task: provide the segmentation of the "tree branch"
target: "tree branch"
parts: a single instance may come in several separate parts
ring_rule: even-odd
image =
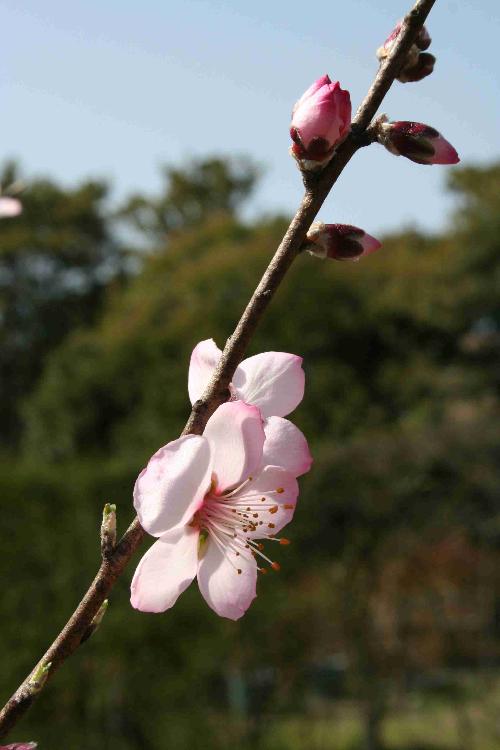
[[[231,336],[228,340],[217,368],[202,398],[194,404],[183,434],[201,434],[209,418],[219,405],[227,400],[228,388],[236,368],[242,359],[258,324],[283,279],[300,250],[308,230],[328,194],[347,164],[358,149],[371,141],[365,136],[368,127],[403,64],[405,57],[436,0],[418,0],[405,18],[397,42],[380,68],[364,100],[358,109],[352,124],[352,131],[339,148],[330,162],[318,176],[304,175],[305,193],[298,210]],[[42,688],[32,677],[51,663],[45,677],[49,680],[67,658],[78,649],[93,619],[134,553],[146,535],[136,517],[112,553],[105,557],[94,580],[72,616],[38,664],[9,700],[0,713],[0,739],[5,737],[33,703]]]

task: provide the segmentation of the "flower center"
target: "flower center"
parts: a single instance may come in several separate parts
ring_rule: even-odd
[[[192,523],[201,529],[203,541],[212,541],[232,564],[238,575],[243,572],[238,563],[242,558],[247,561],[258,557],[275,570],[281,569],[279,563],[272,561],[264,552],[264,546],[260,540],[273,541],[285,546],[290,543],[288,539],[275,537],[275,532],[277,515],[293,509],[295,504],[275,502],[285,490],[281,487],[259,493],[251,486],[254,478],[250,477],[235,489],[219,494],[215,493],[216,481],[213,481],[201,507],[195,515]],[[267,573],[267,567],[258,567],[259,572]]]

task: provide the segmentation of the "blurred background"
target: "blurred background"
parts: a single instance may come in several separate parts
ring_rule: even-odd
[[[303,355],[307,379],[306,397],[292,418],[307,434],[316,463],[301,483],[301,496],[279,573],[260,578],[257,600],[237,624],[216,617],[193,585],[165,615],[144,615],[129,608],[129,582],[144,545],[114,590],[104,623],[64,667],[11,737],[38,740],[40,749],[133,750],[248,748],[266,750],[491,750],[500,746],[500,172],[495,126],[499,98],[492,74],[498,24],[487,1],[481,7],[438,2],[429,27],[438,61],[434,75],[417,85],[395,86],[383,107],[395,118],[423,120],[439,128],[465,158],[458,168],[431,170],[391,156],[376,146],[358,153],[320,214],[323,220],[355,223],[383,240],[382,250],[358,263],[338,264],[301,256],[278,293],[248,352],[283,350]],[[274,250],[301,194],[300,178],[286,152],[290,106],[311,81],[326,70],[350,89],[356,105],[377,68],[373,53],[405,9],[396,0],[353,2],[343,9],[342,27],[325,2],[307,19],[291,17],[284,3],[144,2],[74,3],[15,3],[2,1],[6,35],[0,95],[3,117],[1,185],[24,182],[22,215],[0,220],[0,507],[1,511],[0,698],[5,701],[67,620],[99,564],[99,529],[103,502],[116,502],[121,532],[133,518],[131,492],[135,477],[153,451],[178,435],[188,415],[187,366],[193,345],[211,336],[222,346]]]

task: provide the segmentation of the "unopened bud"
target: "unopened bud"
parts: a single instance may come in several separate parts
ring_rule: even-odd
[[[48,678],[49,673],[52,663],[50,662],[41,662],[35,670],[33,674],[30,678],[28,682],[29,688],[32,693],[37,693],[42,690]]]
[[[113,552],[116,542],[116,505],[114,504],[106,503],[103,509],[103,514],[101,528],[101,551],[104,558]]]
[[[82,644],[86,641],[93,635],[100,625],[103,619],[109,604],[108,599],[104,600],[96,614],[92,620],[89,626],[82,637],[80,643]]]
[[[387,122],[387,118],[384,116],[378,119],[377,128],[377,140],[395,155],[401,155],[417,163],[426,165],[437,164],[457,164],[460,160],[458,154],[452,145],[435,129],[422,123],[406,121]]]
[[[341,89],[339,82],[332,83],[328,75],[324,75],[312,84],[295,105],[293,109],[290,133],[293,142],[291,153],[297,161],[302,170],[317,170],[326,165],[333,155],[336,147],[342,142],[349,132],[351,121],[351,105],[349,92]]]
[[[397,80],[403,83],[419,81],[431,74],[433,71],[436,59],[432,54],[423,52],[417,56],[415,63],[405,65],[397,76]]]
[[[426,28],[422,26],[413,44],[407,54],[397,77],[397,80],[403,83],[414,82],[421,80],[432,73],[436,60],[434,56],[427,53],[422,54],[422,51],[428,49],[431,43],[431,38]],[[398,38],[403,24],[399,22],[384,43],[377,51],[377,57],[381,63],[391,52]]]
[[[335,224],[325,224],[321,222],[314,222],[306,236],[306,243],[304,247],[310,254],[322,258],[329,258],[342,261],[349,260],[358,260],[362,256],[378,250],[382,245],[379,241],[362,230],[351,225]]]
[[[389,54],[394,46],[401,31],[402,27],[402,22],[398,22],[395,27],[387,38],[382,46],[377,49],[377,58],[381,61],[385,59]],[[412,46],[414,46],[421,51],[428,49],[431,43],[431,38],[425,26],[422,26]]]

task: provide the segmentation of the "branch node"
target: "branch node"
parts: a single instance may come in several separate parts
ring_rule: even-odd
[[[101,553],[104,560],[108,559],[114,551],[116,544],[116,505],[114,504],[106,503],[104,506],[101,527]]]
[[[109,600],[105,599],[94,617],[91,622],[89,626],[85,631],[81,639],[80,643],[82,644],[86,641],[93,635],[100,625],[108,608]]]

